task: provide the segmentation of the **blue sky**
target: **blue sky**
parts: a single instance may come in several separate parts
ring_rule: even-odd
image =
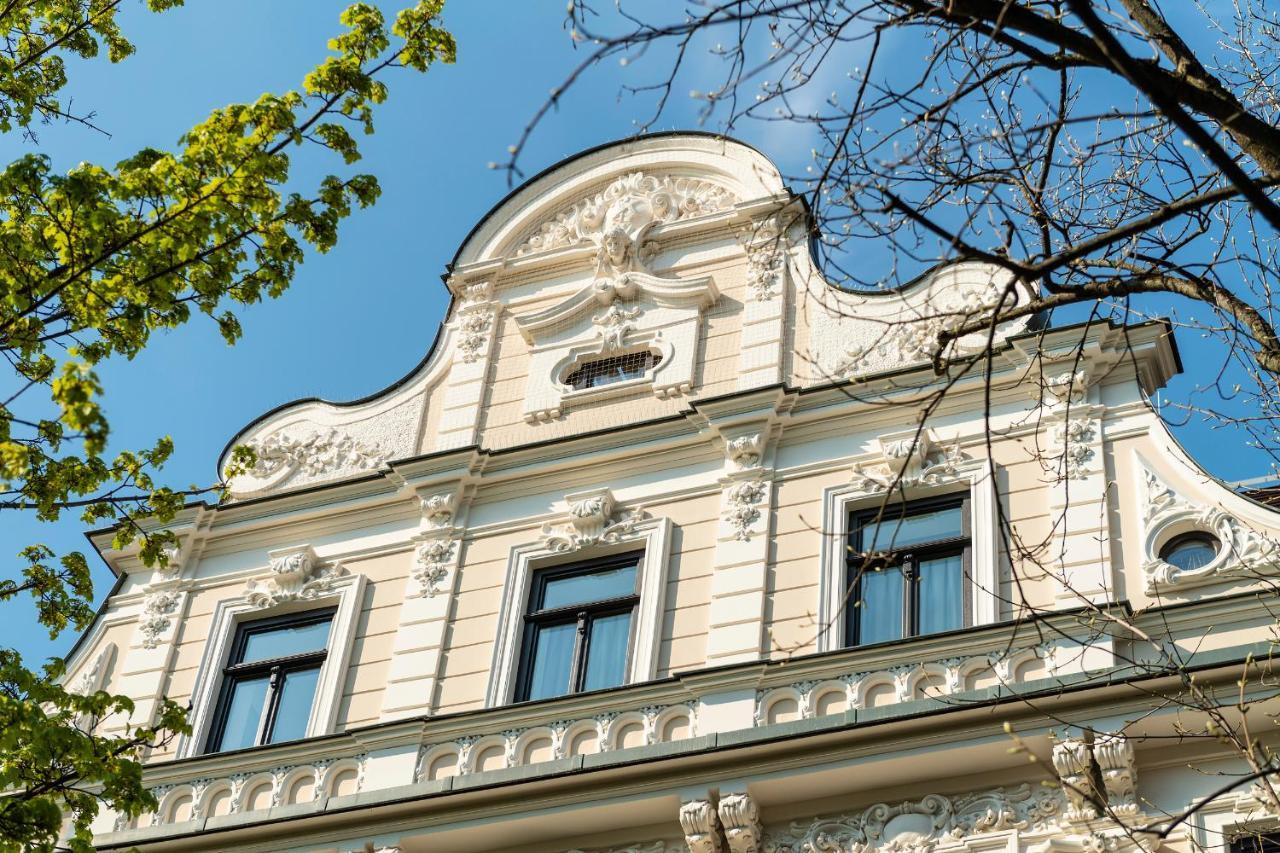
[[[158,336],[134,362],[113,362],[101,369],[115,448],[144,447],[168,433],[178,448],[165,473],[170,484],[210,483],[219,450],[246,422],[283,402],[306,395],[341,400],[364,396],[393,382],[419,361],[433,340],[447,304],[440,275],[471,226],[508,191],[505,174],[486,165],[503,157],[535,109],[580,57],[562,27],[564,0],[450,0],[444,19],[460,45],[457,65],[435,67],[425,76],[406,73],[390,78],[391,96],[376,117],[377,135],[361,142],[366,157],[358,169],[378,175],[384,191],[378,204],[344,222],[338,247],[328,255],[310,257],[283,298],[241,311],[245,338],[233,348],[224,345],[213,322],[198,318],[181,330]],[[40,128],[40,146],[63,169],[83,160],[110,164],[145,146],[171,148],[181,133],[218,106],[292,88],[325,54],[325,41],[340,30],[336,19],[346,0],[189,0],[188,7],[153,16],[132,2],[122,21],[139,51],[115,67],[102,60],[70,67],[76,108],[93,111],[109,138],[75,125]],[[522,160],[529,175],[581,149],[629,135],[643,106],[618,92],[627,70],[612,63],[585,79],[535,134]],[[40,540],[60,552],[88,547],[74,515],[52,526],[11,514],[0,525],[0,556]],[[0,642],[34,659],[64,651],[74,639],[71,631],[51,643],[25,603],[6,604]],[[1234,479],[1260,473],[1264,463],[1246,454],[1228,451],[1213,433],[1192,428],[1182,433],[1189,447],[1214,473]],[[802,168],[810,147],[797,131],[774,124],[742,128],[736,134],[791,169]],[[659,129],[697,128],[696,107],[684,87]],[[14,134],[0,139],[0,156],[10,161],[33,147]],[[100,597],[110,585],[110,573],[99,563],[95,575]],[[1195,342],[1182,340],[1185,359]]]

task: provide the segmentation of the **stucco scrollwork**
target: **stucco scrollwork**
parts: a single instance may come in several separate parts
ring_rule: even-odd
[[[1267,577],[1280,574],[1280,552],[1275,541],[1244,524],[1240,519],[1218,507],[1192,503],[1168,485],[1151,469],[1140,463],[1144,490],[1144,562],[1142,566],[1146,589],[1149,594],[1166,592],[1238,578]],[[1218,543],[1217,555],[1210,561],[1197,569],[1181,569],[1161,559],[1159,553],[1164,544],[1175,536],[1187,532],[1211,533]]]
[[[265,608],[292,601],[313,599],[327,593],[335,580],[343,575],[343,569],[339,566],[321,563],[310,546],[306,545],[292,548],[281,549],[268,552],[269,562],[267,577],[251,579],[246,586],[245,597],[254,607]]]
[[[626,308],[615,302],[603,313],[593,317],[592,322],[596,327],[600,342],[600,350],[602,354],[618,353],[627,347],[627,336],[637,328],[634,322],[641,314],[640,308]]]
[[[517,256],[571,246],[590,241],[599,246],[602,255],[608,254],[612,263],[625,262],[620,256],[633,249],[648,225],[665,223],[721,211],[738,201],[727,189],[708,181],[690,178],[647,175],[642,172],[635,172],[615,179],[601,191],[561,211],[542,224],[515,249]]]
[[[543,544],[549,550],[559,553],[575,551],[585,547],[601,544],[611,544],[627,538],[634,534],[636,526],[643,518],[642,509],[634,509],[625,514],[619,513],[612,493],[606,489],[566,496],[566,501],[569,505],[568,522],[556,525],[545,523],[542,529]]]
[[[1004,288],[994,283],[967,282],[937,293],[917,307],[904,309],[899,316],[885,319],[873,340],[848,347],[834,363],[832,372],[836,377],[848,378],[874,368],[876,364],[904,365],[935,360],[946,361],[969,350],[964,344],[965,335],[958,338],[949,336],[991,314],[1000,302]],[[985,346],[986,338],[982,336],[981,346]]]
[[[962,463],[968,461],[957,445],[939,446],[927,431],[910,430],[905,433],[882,436],[878,441],[882,460],[855,465],[850,480],[858,490],[871,494],[887,491],[894,488],[926,487],[940,485],[956,480]]]
[[[658,840],[647,842],[638,842],[621,846],[616,846],[605,848],[593,848],[589,850],[574,848],[566,853],[685,853],[687,846],[681,842]]]
[[[107,643],[102,647],[89,666],[85,667],[79,676],[71,685],[70,691],[79,695],[89,695],[100,689],[105,682],[116,653],[116,647],[114,643]]]
[[[376,443],[362,441],[332,428],[299,435],[282,430],[258,441],[247,443],[256,455],[256,463],[249,473],[254,477],[267,478],[287,469],[299,469],[310,475],[318,475],[337,470],[366,470],[378,467],[386,461],[387,453]]]
[[[1060,791],[1038,789],[1026,784],[952,797],[933,794],[918,800],[892,804],[877,804],[856,813],[818,818],[808,823],[795,822],[784,832],[766,835],[761,849],[767,853],[862,853],[875,849],[905,853],[926,853],[938,845],[983,833],[1012,829],[1039,831],[1053,828],[1063,807]]]

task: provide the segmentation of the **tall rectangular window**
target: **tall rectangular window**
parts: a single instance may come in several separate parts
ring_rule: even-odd
[[[622,685],[626,677],[635,612],[639,597],[636,589],[641,552],[543,570],[534,575],[525,622],[521,660],[516,693],[516,701],[533,700]]]
[[[849,591],[847,621],[847,645],[867,645],[961,628],[969,622],[967,578],[970,558],[969,503],[966,495],[899,504],[851,514],[847,547],[846,569]]]
[[[327,655],[327,647],[334,608],[243,623],[238,626],[227,665],[223,671],[223,682],[206,749],[208,753],[298,739],[305,736],[321,667]]]

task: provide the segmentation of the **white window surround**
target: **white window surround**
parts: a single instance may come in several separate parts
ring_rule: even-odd
[[[1280,831],[1280,819],[1266,812],[1259,801],[1252,798],[1247,788],[1218,798],[1204,806],[1192,819],[1191,823],[1196,847],[1205,853],[1229,853],[1232,839],[1254,832],[1262,833]]]
[[[565,358],[552,369],[552,381],[560,393],[562,407],[566,408],[575,403],[592,402],[629,394],[637,390],[666,390],[661,379],[661,372],[673,362],[673,349],[659,331],[632,335],[626,348],[616,351],[603,351],[597,346],[589,344],[571,347]],[[655,365],[648,367],[640,377],[585,389],[577,389],[565,383],[565,379],[583,364],[595,360],[644,351],[655,353],[661,360]]]
[[[518,674],[524,619],[533,573],[543,568],[643,549],[639,569],[639,601],[637,606],[631,655],[624,684],[632,684],[653,680],[656,675],[666,583],[669,568],[672,524],[668,518],[649,518],[636,522],[629,533],[606,545],[593,545],[574,551],[556,550],[541,542],[514,547],[509,556],[490,680],[486,697],[486,707],[496,707],[512,703]]]
[[[178,758],[185,758],[203,754],[221,688],[222,676],[236,631],[240,624],[282,614],[296,613],[336,606],[329,636],[327,653],[321,668],[306,730],[306,737],[320,736],[334,732],[343,682],[349,667],[366,578],[359,574],[346,574],[334,578],[324,593],[305,600],[296,600],[273,607],[262,608],[245,597],[223,600],[215,607],[209,636],[197,674],[192,702],[192,733],[182,738],[178,747]]]
[[[894,503],[967,492],[970,496],[971,560],[971,610],[974,626],[995,623],[998,619],[998,544],[999,540],[994,469],[988,459],[965,459],[957,462],[942,482],[894,491],[888,501]],[[823,524],[819,594],[818,623],[823,629],[818,636],[818,652],[845,648],[847,598],[845,553],[848,521],[851,511],[879,506],[887,497],[883,490],[869,491],[860,482],[825,488],[823,495]]]

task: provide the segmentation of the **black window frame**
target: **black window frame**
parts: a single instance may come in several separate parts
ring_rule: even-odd
[[[625,613],[631,614],[629,627],[623,684],[629,678],[637,626],[640,583],[643,569],[644,551],[640,550],[537,569],[533,575],[523,617],[522,639],[515,693],[515,702],[529,701],[537,632],[540,627],[577,623],[570,668],[570,689],[559,696],[580,695],[586,677],[591,623],[598,618]],[[547,609],[540,608],[549,581],[611,570],[632,564],[636,565],[635,584],[629,595]]]
[[[884,643],[898,642],[922,636],[919,631],[918,566],[921,562],[942,557],[959,555],[961,559],[962,589],[961,627],[966,628],[973,625],[971,580],[973,542],[971,514],[972,506],[970,492],[964,492],[896,502],[865,509],[854,509],[848,515],[848,526],[845,541],[845,585],[847,600],[844,639],[846,647],[860,647],[876,644],[859,642],[861,615],[861,576],[865,570],[874,570],[877,564],[883,568],[901,565],[904,585],[902,623],[904,632],[899,639],[879,642]],[[961,535],[909,545],[879,552],[871,564],[867,565],[867,555],[856,548],[862,529],[866,526],[938,510],[960,508]]]
[[[332,627],[337,610],[336,606],[238,623],[222,674],[222,678],[214,713],[205,745],[205,755],[220,752],[236,683],[267,675],[269,679],[261,717],[253,746],[261,746],[267,743],[275,725],[282,695],[283,674],[311,669],[322,669],[329,653],[328,641],[323,649],[248,663],[240,663],[249,640],[253,635],[282,628],[299,627],[325,622],[330,624],[329,640],[332,640]]]

